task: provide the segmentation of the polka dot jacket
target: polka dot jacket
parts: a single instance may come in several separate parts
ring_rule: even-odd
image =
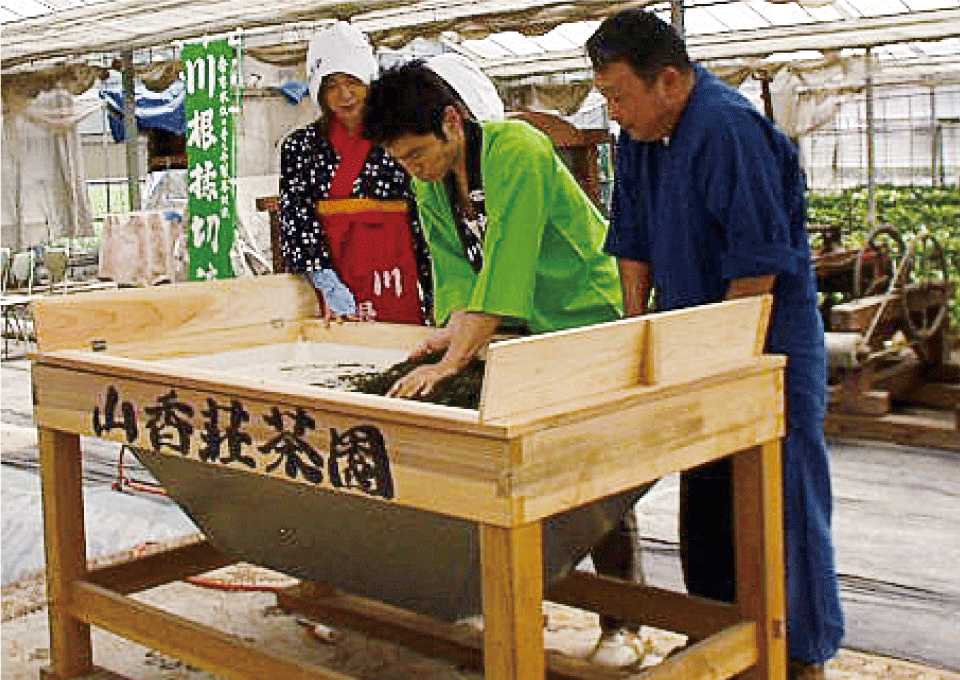
[[[289,271],[298,273],[336,267],[332,261],[328,242],[321,223],[315,212],[316,201],[327,198],[333,177],[340,160],[329,140],[321,136],[319,122],[290,133],[281,145],[280,200],[280,246],[282,258]],[[365,164],[353,186],[352,197],[380,199],[414,199],[408,176],[402,167],[379,146],[374,146],[367,157]],[[426,320],[432,318],[432,271],[428,248],[414,209],[411,216],[411,231],[421,293],[421,306]]]

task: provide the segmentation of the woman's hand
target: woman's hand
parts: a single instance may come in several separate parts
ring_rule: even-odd
[[[352,293],[339,278],[333,269],[320,269],[306,273],[315,289],[320,307],[320,317],[327,321],[353,317],[357,316],[357,306]]]
[[[326,301],[323,291],[318,288],[313,288],[318,301],[319,311],[318,317],[324,320],[328,325],[335,317]]]

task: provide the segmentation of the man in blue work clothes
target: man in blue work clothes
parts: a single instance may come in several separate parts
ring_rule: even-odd
[[[775,300],[768,343],[769,351],[786,355],[787,433],[784,446],[785,537],[790,680],[811,680],[824,677],[823,664],[838,651],[843,629],[830,528],[831,496],[828,457],[823,432],[826,403],[826,366],[823,330],[805,225],[804,179],[796,151],[787,138],[741,95],[689,59],[683,40],[669,24],[642,10],[625,10],[606,19],[586,43],[599,91],[606,97],[611,117],[621,125],[607,250],[618,258],[626,311],[630,316],[644,313],[653,287],[658,310],[682,308],[772,290]],[[681,478],[680,537],[684,577],[689,593],[728,602],[735,598],[730,462],[726,459],[685,472]]]

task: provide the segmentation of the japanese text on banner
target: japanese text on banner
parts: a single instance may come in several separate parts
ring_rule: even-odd
[[[210,280],[216,278],[229,278],[234,275],[230,259],[236,221],[236,151],[235,122],[239,116],[240,88],[240,70],[239,48],[232,45],[233,41],[222,40],[203,43],[185,44],[181,53],[186,91],[188,178],[188,221],[187,236],[190,280]]]

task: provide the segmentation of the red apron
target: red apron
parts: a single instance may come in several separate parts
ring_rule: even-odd
[[[373,320],[378,321],[423,324],[418,287],[417,264],[413,251],[409,216],[407,212],[368,212],[325,214],[322,222],[329,239],[333,262],[342,281],[352,291],[361,316],[373,311]]]
[[[405,202],[398,206],[398,201],[389,201],[393,209],[387,212],[362,208],[345,211],[341,209],[364,201],[336,201],[350,198],[355,180],[363,168],[370,146],[353,143],[349,149],[340,150],[341,160],[333,177],[329,194],[331,201],[320,201],[317,210],[329,240],[333,264],[342,281],[352,292],[361,316],[372,314],[374,321],[423,324],[418,287],[418,268],[413,246],[409,211]]]

